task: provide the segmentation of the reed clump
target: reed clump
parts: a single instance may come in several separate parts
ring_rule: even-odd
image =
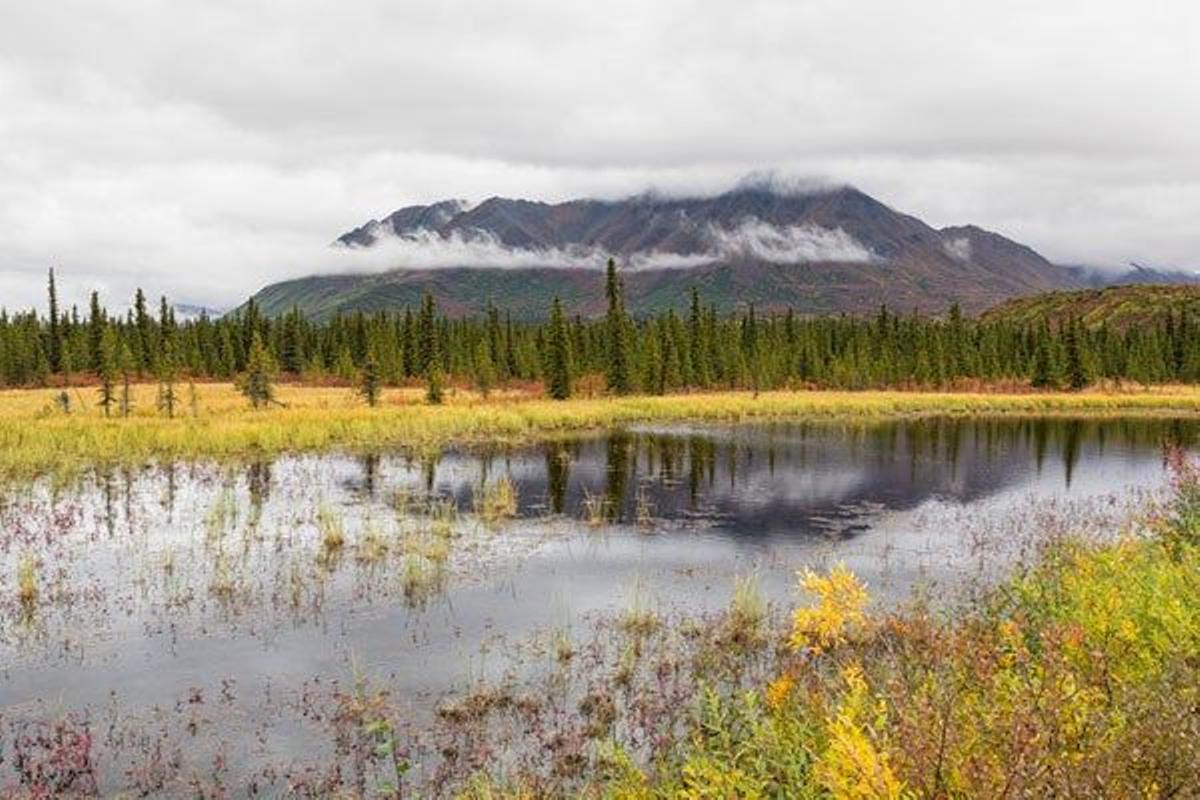
[[[518,512],[518,490],[514,481],[507,476],[486,484],[477,491],[475,498],[475,508],[477,516],[486,524],[493,526],[503,521],[514,518]]]

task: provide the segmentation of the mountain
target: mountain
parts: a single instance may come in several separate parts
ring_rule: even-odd
[[[1053,292],[1010,300],[984,313],[982,318],[994,321],[1004,320],[1023,325],[1047,320],[1053,325],[1075,318],[1091,328],[1106,324],[1111,328],[1122,331],[1132,326],[1153,326],[1166,319],[1168,314],[1176,314],[1185,309],[1200,315],[1200,285],[1124,285],[1095,289]]]
[[[803,313],[869,313],[884,303],[895,309],[941,312],[958,302],[966,312],[980,311],[1010,297],[1086,285],[1079,274],[1050,262],[1026,246],[972,225],[936,229],[849,186],[791,192],[769,184],[748,184],[712,197],[667,197],[648,193],[617,201],[586,199],[552,203],[494,197],[474,206],[457,200],[404,208],[341,235],[333,245],[352,256],[370,251],[396,267],[384,272],[314,276],[269,285],[254,297],[265,313],[279,315],[296,306],[317,319],[338,313],[416,306],[424,292],[432,291],[442,310],[454,316],[480,312],[490,300],[519,319],[545,315],[553,297],[560,296],[570,314],[595,315],[604,312],[603,265],[611,255],[622,270],[628,305],[635,315],[686,307],[692,286],[724,312],[753,303],[766,311],[791,307]]]
[[[1126,270],[1110,270],[1084,265],[1071,265],[1066,268],[1084,285],[1098,288],[1107,286],[1124,285],[1155,285],[1200,284],[1200,271],[1177,269],[1158,269],[1141,265],[1133,261]]]

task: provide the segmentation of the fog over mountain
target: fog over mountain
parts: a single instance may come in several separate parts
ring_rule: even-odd
[[[371,268],[315,275],[266,286],[255,299],[268,314],[281,314],[295,307],[320,319],[336,313],[412,307],[428,290],[450,314],[480,313],[490,301],[524,318],[542,316],[556,295],[573,314],[596,315],[604,309],[600,270],[613,258],[624,276],[630,306],[638,313],[685,307],[693,286],[725,312],[754,303],[764,310],[791,308],[807,313],[869,313],[885,303],[896,309],[942,312],[955,303],[974,312],[1014,296],[1084,285],[1073,271],[1055,265],[1028,247],[973,225],[936,229],[849,186],[795,186],[757,177],[714,195],[644,193],[621,200],[578,199],[557,203],[495,197],[474,205],[458,201],[404,207],[380,219],[373,219],[339,236],[332,249]]]
[[[1200,265],[1200,62],[1192,55],[1200,8],[1191,3],[1115,0],[985,3],[748,0],[737,4],[672,0],[581,5],[535,0],[483,4],[458,0],[416,5],[370,0],[302,0],[286,5],[218,0],[188,7],[186,24],[172,3],[62,1],[4,4],[0,17],[0,306],[25,307],[43,301],[46,268],[58,267],[63,301],[83,303],[94,287],[116,308],[140,285],[151,295],[209,307],[231,307],[267,283],[323,272],[386,268],[326,247],[332,237],[401,206],[430,206],[446,198],[528,197],[558,203],[580,197],[618,200],[653,186],[667,195],[720,193],[748,172],[765,169],[847,183],[938,228],[968,222],[1024,243],[1053,262],[1110,266]],[[811,238],[808,231],[721,228],[707,247],[726,254],[722,233],[765,252],[816,247],[816,255],[846,242]]]

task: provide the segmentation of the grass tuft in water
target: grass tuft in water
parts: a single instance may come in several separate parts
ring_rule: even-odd
[[[494,525],[517,516],[518,509],[518,492],[515,482],[507,476],[487,484],[477,491],[475,498],[475,510],[477,515],[485,524]]]
[[[31,555],[24,555],[19,563],[17,575],[18,599],[24,609],[29,612],[36,604],[39,598],[38,564],[36,559]]]

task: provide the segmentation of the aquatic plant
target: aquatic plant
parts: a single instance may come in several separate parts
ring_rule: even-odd
[[[475,510],[480,519],[488,525],[493,525],[516,516],[518,511],[518,491],[515,483],[510,477],[506,476],[486,484],[477,491],[475,499]]]
[[[654,521],[654,511],[652,502],[644,486],[639,485],[636,496],[635,520],[638,527],[644,530],[653,527]]]
[[[17,576],[17,596],[20,603],[27,611],[31,610],[37,603],[39,596],[38,573],[38,561],[32,554],[26,554],[21,559],[18,565]]]
[[[585,488],[583,498],[581,502],[584,522],[591,527],[596,528],[603,526],[608,519],[609,499],[605,494],[594,494]]]
[[[361,563],[378,563],[385,559],[390,549],[388,539],[378,525],[370,520],[366,520],[364,524],[357,543],[355,558]]]
[[[340,552],[346,541],[342,518],[333,509],[326,505],[322,505],[318,509],[316,519],[322,558],[327,561],[331,559]]]
[[[760,589],[757,576],[749,575],[735,578],[734,591],[726,617],[727,637],[730,644],[738,647],[756,646],[763,642],[767,634],[766,625],[769,609]]]

